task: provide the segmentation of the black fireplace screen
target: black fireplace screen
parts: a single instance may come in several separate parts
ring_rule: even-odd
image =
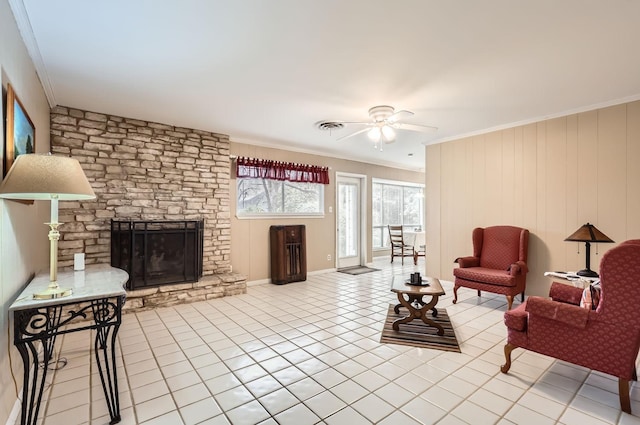
[[[127,289],[136,289],[178,283],[197,282],[202,275],[203,241],[203,232],[204,222],[195,220],[173,221],[137,221],[111,220],[111,265],[129,272],[130,278],[127,284]]]

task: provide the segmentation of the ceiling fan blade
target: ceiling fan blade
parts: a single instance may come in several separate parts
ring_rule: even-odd
[[[396,112],[387,118],[386,121],[389,123],[394,123],[403,119],[413,116],[414,114],[413,112],[406,110],[401,110],[397,112]]]
[[[344,136],[338,138],[336,141],[340,141],[357,135],[365,132],[369,130],[369,128],[366,128],[362,129]]]
[[[366,122],[357,122],[347,121],[333,120],[330,122],[334,123],[347,124],[353,124],[368,125],[372,125],[372,122],[364,121]]]
[[[431,126],[414,124],[400,123],[398,128],[402,129],[419,132],[434,132],[438,130],[438,128],[436,127]]]

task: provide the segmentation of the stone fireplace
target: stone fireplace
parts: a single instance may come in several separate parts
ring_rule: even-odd
[[[246,278],[231,272],[230,251],[230,213],[229,202],[230,166],[228,136],[215,133],[97,113],[59,106],[51,110],[51,149],[54,154],[72,156],[80,162],[97,196],[96,200],[60,203],[61,239],[59,243],[59,266],[68,269],[73,265],[73,253],[85,252],[86,264],[111,263],[111,220],[167,221],[172,220],[203,220],[202,237],[202,277],[199,281],[176,283],[127,291],[126,309],[139,310],[242,293],[246,292]]]
[[[129,279],[127,283],[127,289],[134,290],[178,283],[197,282],[202,275],[202,254],[204,222],[200,220],[153,221],[125,220],[111,220],[111,265],[129,272]]]

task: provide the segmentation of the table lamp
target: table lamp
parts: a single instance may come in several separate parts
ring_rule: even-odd
[[[586,246],[586,268],[577,272],[577,275],[585,277],[598,277],[598,274],[590,269],[590,243],[613,243],[614,241],[600,231],[593,225],[589,223],[586,223],[564,240],[566,241],[585,242]]]
[[[58,222],[58,200],[82,200],[95,199],[96,196],[87,179],[78,160],[72,158],[47,154],[24,154],[17,157],[0,187],[0,198],[23,200],[51,200],[51,218],[49,223],[44,223],[51,227],[48,236],[50,243],[50,284],[44,292],[34,294],[34,299],[50,299],[68,296],[72,293],[71,289],[60,288],[57,282],[57,251],[60,234],[58,228],[61,223]]]

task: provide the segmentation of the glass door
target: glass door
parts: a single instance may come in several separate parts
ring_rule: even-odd
[[[338,255],[337,267],[341,268],[362,265],[361,244],[361,183],[360,179],[352,177],[340,176],[337,179],[337,249]]]

